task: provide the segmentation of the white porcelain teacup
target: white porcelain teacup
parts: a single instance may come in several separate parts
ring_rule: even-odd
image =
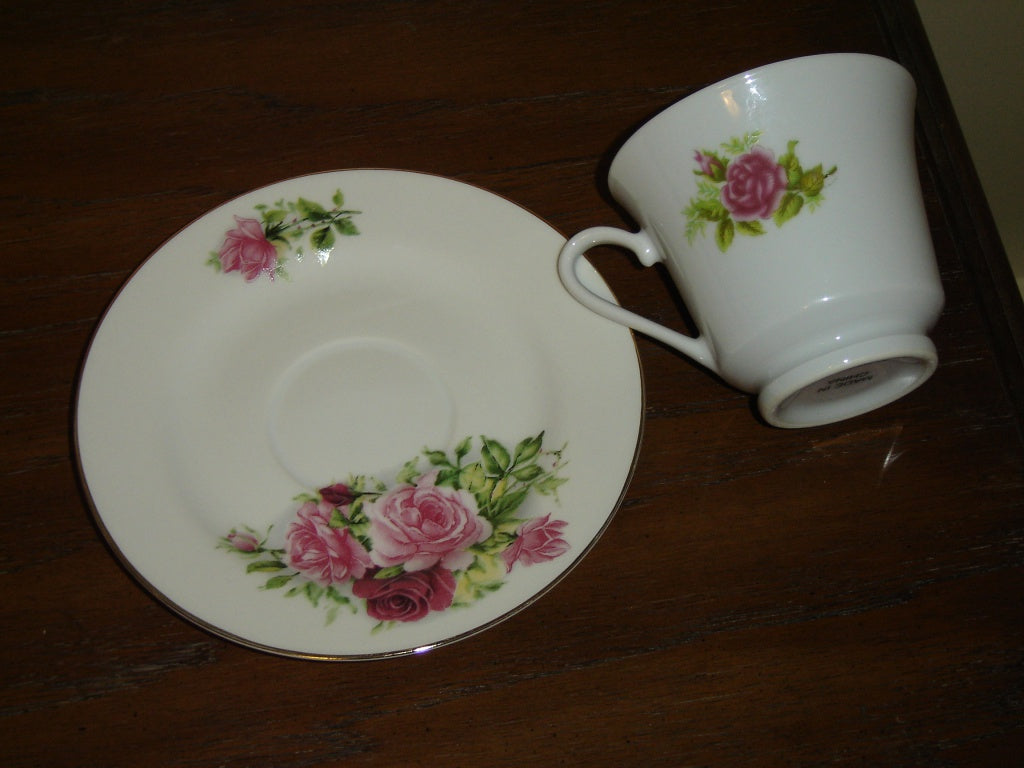
[[[758,407],[766,422],[781,427],[813,426],[849,418],[891,402],[923,383],[936,370],[937,354],[928,334],[944,302],[918,180],[913,137],[915,86],[910,74],[891,60],[863,54],[827,54],[779,62],[732,77],[684,98],[643,125],[616,153],[609,171],[609,190],[639,223],[639,233],[601,226],[581,231],[566,244],[559,257],[559,274],[568,291],[589,309],[674,347],[715,372],[732,385],[758,395]],[[700,332],[695,338],[681,334],[592,294],[578,279],[575,266],[587,250],[604,243],[632,250],[646,267],[663,260]]]

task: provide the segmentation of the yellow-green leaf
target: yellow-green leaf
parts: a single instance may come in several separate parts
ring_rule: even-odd
[[[731,218],[726,218],[718,223],[716,228],[715,239],[718,247],[721,252],[725,253],[732,243],[735,235],[735,226]]]

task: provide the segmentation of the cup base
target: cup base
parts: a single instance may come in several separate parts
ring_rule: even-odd
[[[810,360],[771,381],[761,390],[758,400],[758,409],[765,420],[774,426],[786,428],[812,427],[852,418],[890,403],[910,392],[929,378],[936,368],[937,356],[934,344],[925,335],[901,335],[874,339],[837,350]]]

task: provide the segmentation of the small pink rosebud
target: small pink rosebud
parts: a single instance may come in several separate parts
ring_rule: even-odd
[[[253,552],[258,548],[260,543],[258,538],[254,534],[246,532],[240,532],[233,530],[226,537],[229,543],[237,550],[243,552]]]
[[[713,155],[710,155],[697,151],[694,156],[694,160],[697,164],[702,174],[716,181],[720,181],[724,180],[726,171],[722,161]]]
[[[560,520],[550,520],[549,514],[542,517],[531,519],[519,526],[516,539],[501,555],[506,567],[506,572],[510,572],[517,562],[529,565],[555,559],[569,550],[569,545],[563,534],[568,522]]]

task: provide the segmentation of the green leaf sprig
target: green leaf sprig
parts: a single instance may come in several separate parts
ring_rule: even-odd
[[[294,201],[279,200],[272,205],[259,204],[253,207],[260,213],[265,235],[269,241],[290,247],[301,241],[308,235],[310,243],[320,263],[326,263],[336,242],[336,235],[347,236],[359,235],[359,231],[352,217],[362,212],[344,208],[344,196],[339,188],[332,196],[333,207],[329,209],[318,203],[301,197]],[[303,247],[294,247],[296,258],[300,259],[304,256]]]

